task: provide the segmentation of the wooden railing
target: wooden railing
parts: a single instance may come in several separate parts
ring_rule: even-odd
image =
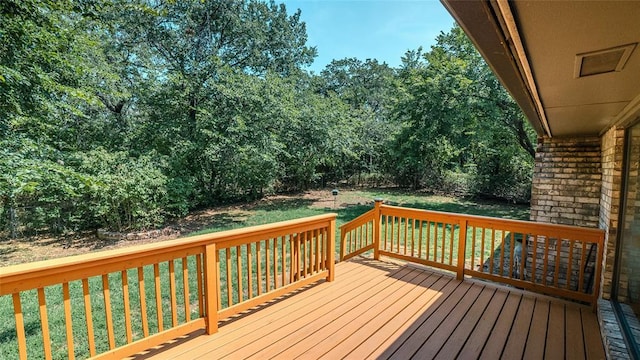
[[[374,229],[374,221],[376,217],[375,208],[359,216],[341,227],[341,238],[340,257],[342,261],[361,254],[374,248],[374,234],[376,229]]]
[[[359,218],[341,227],[341,260],[372,250],[376,259],[383,255],[455,272],[460,280],[466,275],[490,280],[542,293],[596,304],[598,295],[604,244],[604,234],[603,230],[560,225],[413,209],[383,205],[381,201],[376,201],[374,209],[366,213]],[[379,229],[372,234],[367,233],[369,228]]]
[[[324,278],[332,282],[334,275],[335,214],[326,214],[302,219],[215,233],[158,243],[3,268],[0,273],[0,300],[6,300],[9,295],[13,304],[16,333],[15,341],[20,359],[36,358],[84,357],[119,358],[136,353],[204,327],[210,335],[217,331],[218,321]]]

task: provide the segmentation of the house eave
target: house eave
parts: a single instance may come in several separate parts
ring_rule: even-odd
[[[441,0],[445,7],[469,37],[495,74],[521,108],[529,121],[540,136],[552,136],[546,121],[544,111],[541,106],[534,81],[529,70],[529,78],[527,78],[527,65],[522,63],[524,54],[517,54],[517,43],[513,42],[519,40],[509,33],[509,27],[498,3],[481,0]]]

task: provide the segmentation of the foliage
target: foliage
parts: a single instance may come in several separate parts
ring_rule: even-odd
[[[534,150],[532,144],[533,131],[513,100],[507,94],[460,28],[454,27],[451,32],[438,36],[437,43],[429,52],[423,53],[421,49],[405,53],[399,75],[402,82],[398,104],[392,117],[403,126],[398,135],[390,140],[387,169],[395,175],[397,183],[415,188],[427,187],[433,189],[442,189],[451,171],[471,175],[467,191],[479,194],[520,201],[526,201],[529,197]]]
[[[167,0],[27,1],[0,1],[0,229],[12,235],[44,231],[61,232],[105,227],[116,231],[160,226],[170,217],[181,216],[193,209],[223,203],[252,200],[277,191],[295,191],[353,181],[392,182],[400,186],[469,192],[522,201],[528,197],[532,163],[532,132],[521,113],[459,28],[441,34],[429,52],[419,49],[407,52],[397,70],[374,59],[335,59],[318,76],[302,70],[314,59],[317,49],[307,46],[306,28],[299,11],[289,13],[284,4],[254,0],[172,1]]]

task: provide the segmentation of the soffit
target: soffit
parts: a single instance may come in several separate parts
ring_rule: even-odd
[[[527,56],[538,92],[553,136],[596,135],[605,130],[618,120],[617,115],[640,95],[640,46],[636,47],[622,71],[574,78],[576,55],[632,43],[640,43],[640,1],[534,1],[510,1],[511,7]]]

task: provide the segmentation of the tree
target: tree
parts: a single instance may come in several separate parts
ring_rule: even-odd
[[[352,163],[343,163],[347,176],[356,173],[360,176],[362,172],[372,175],[381,173],[386,141],[398,131],[393,122],[388,121],[392,109],[395,104],[397,83],[396,71],[384,63],[380,63],[374,59],[368,59],[364,61],[354,58],[347,58],[339,60],[333,60],[321,73],[322,83],[318,88],[318,92],[326,95],[333,94],[350,106],[350,111],[353,116],[354,134],[352,150],[356,156]]]
[[[527,199],[534,153],[531,143],[534,134],[518,107],[502,87],[461,29],[455,26],[449,33],[438,35],[436,45],[423,55],[422,49],[406,52],[399,73],[401,84],[398,103],[392,117],[403,126],[399,134],[390,144],[387,162],[389,172],[394,175],[399,183],[417,188],[424,186],[435,188],[446,187],[448,173],[462,173],[471,183],[464,186],[475,192],[508,198]]]

